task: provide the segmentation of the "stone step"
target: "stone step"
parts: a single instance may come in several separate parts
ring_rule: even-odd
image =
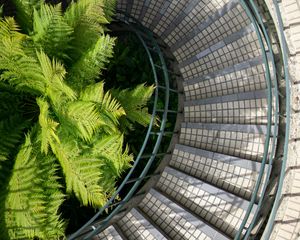
[[[117,224],[121,230],[128,240],[167,240],[148,220],[143,217],[143,216],[137,209],[133,208],[120,220],[117,223]]]
[[[193,100],[202,99],[221,96],[251,91],[256,91],[263,90],[267,88],[265,76],[265,72],[262,61],[261,57],[257,57],[239,64],[227,67],[227,68],[196,78],[183,82],[184,92],[186,100]]]
[[[250,34],[254,35],[254,27],[250,24],[243,28],[238,31],[234,32],[230,35],[226,37],[223,38],[219,41],[214,44],[210,45],[206,48],[205,49],[199,48],[191,54],[188,57],[188,58],[183,61],[179,61],[179,67],[182,68],[196,62],[197,61],[209,55],[210,54],[223,48],[230,44],[234,43],[239,44],[240,40],[247,36],[252,35]],[[248,41],[244,42],[247,43],[247,42]]]
[[[241,63],[261,55],[261,51],[257,36],[253,26],[251,25],[238,31],[227,37],[223,40],[219,42],[200,52],[195,51],[195,55],[191,55],[188,59],[183,62],[180,62],[178,66],[183,77],[185,81],[218,71],[230,66]]]
[[[264,150],[264,145],[266,140],[267,130],[267,126],[263,125],[251,125],[229,124],[194,123],[182,123],[179,141],[180,144],[201,149],[215,152],[227,155],[235,156],[240,158],[257,161],[262,161]],[[270,145],[273,143],[271,138]]]
[[[104,240],[125,240],[125,239],[121,237],[117,231],[114,226],[110,225],[109,227],[104,230],[99,234],[95,237],[92,239],[97,240],[95,239]]]
[[[221,240],[229,239],[229,238],[209,225],[193,215],[180,206],[157,191],[153,189],[151,189],[139,206],[146,215],[168,236],[168,239],[177,240],[206,240],[210,239]]]
[[[170,2],[164,10],[163,15],[160,19],[158,24],[152,29],[156,34],[160,35],[163,39],[174,29],[181,23],[186,23],[186,28],[191,28],[193,25],[203,21],[217,9],[221,9],[229,0],[212,1],[206,0],[197,1],[183,0],[179,1],[175,0],[165,1],[166,2]],[[156,1],[150,1],[151,3]]]
[[[177,144],[173,152],[171,160],[169,164],[170,166],[179,170],[189,175],[210,183],[224,190],[248,200],[251,198],[257,179],[259,172],[261,169],[261,163],[226,155],[186,146]],[[265,165],[264,170],[266,172],[268,165]],[[260,188],[258,195],[259,198],[261,189]],[[261,186],[262,186],[264,182],[263,180]]]
[[[200,51],[205,49],[244,27],[251,24],[238,0],[230,0],[221,7],[214,10],[210,10],[210,15],[205,15],[199,19],[199,14],[194,10],[187,15],[184,20],[176,25],[174,29],[170,28],[162,36],[164,40],[169,46],[174,55],[179,62],[183,61],[189,58],[190,55],[193,55],[195,50]],[[213,33],[211,36],[207,33]]]
[[[238,230],[242,222],[250,202],[207,183],[169,167],[166,167],[159,180],[156,187],[167,196],[179,203],[186,208],[212,225],[220,231],[231,237],[234,237]],[[252,219],[253,215],[252,212],[245,227],[247,227]],[[256,204],[252,210],[256,211]]]
[[[268,110],[267,94],[266,90],[258,90],[260,91],[247,92],[221,96],[210,98],[193,100],[184,102],[184,121],[198,123],[196,122],[209,123],[222,123],[226,124],[230,123],[235,124],[267,124],[268,120],[267,118]]]

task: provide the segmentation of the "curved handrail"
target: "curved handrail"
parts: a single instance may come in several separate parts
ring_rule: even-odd
[[[156,86],[154,104],[153,108],[151,121],[149,125],[147,133],[142,146],[138,155],[132,167],[120,185],[115,192],[104,206],[87,222],[79,229],[74,233],[68,237],[69,240],[73,240],[83,233],[90,226],[90,231],[88,234],[85,232],[84,234],[87,234],[84,238],[84,239],[88,239],[98,233],[105,228],[110,219],[118,213],[124,205],[124,204],[130,200],[133,195],[140,185],[143,179],[146,175],[155,160],[164,134],[164,130],[166,126],[168,110],[169,106],[169,93],[170,89],[169,84],[169,78],[167,68],[162,54],[158,45],[153,36],[151,32],[147,31],[146,34],[151,41],[155,48],[160,61],[162,66],[164,83],[164,95],[165,99],[163,115],[161,120],[160,129],[156,142],[149,159],[144,169],[140,175],[135,181],[133,186],[124,198],[112,212],[102,221],[100,225],[96,227],[92,225],[103,212],[111,206],[120,192],[129,181],[135,169],[138,165],[142,157],[150,136],[153,128],[157,112],[157,104],[159,93],[159,87],[160,85],[157,72],[156,71],[155,63],[145,41],[142,36],[138,30],[132,27],[132,23],[129,22],[129,20],[136,23],[140,29],[144,27],[140,24],[137,20],[132,17],[126,16],[126,19],[122,21],[129,27],[129,29],[138,37],[147,53],[152,69],[154,80]]]
[[[270,142],[272,130],[272,87],[273,86],[270,71],[266,50],[264,44],[263,39],[263,35],[267,35],[264,38],[267,43],[271,57],[271,61],[273,65],[273,71],[275,68],[275,62],[272,53],[271,45],[265,29],[259,16],[257,16],[258,11],[252,1],[250,3],[250,7],[244,0],[240,0],[240,2],[251,21],[257,34],[258,39],[262,52],[263,61],[265,66],[265,74],[267,85],[267,100],[268,104],[267,121],[267,129],[266,140],[264,146],[264,152],[258,177],[247,209],[244,218],[234,239],[237,240],[241,239],[246,225],[254,206],[263,178],[263,176],[266,175],[264,185],[262,189],[260,199],[252,220],[245,233],[244,239],[247,239],[251,232],[253,228],[261,206],[271,173],[273,160],[275,155],[277,131],[278,127],[278,118],[277,113],[275,110],[274,117],[273,144],[272,145],[271,152],[269,152],[270,146]],[[274,84],[274,96],[276,100],[276,105],[275,109],[278,110],[278,88],[276,78]],[[265,167],[269,159],[269,163],[267,173],[265,174]],[[253,9],[254,13],[250,10]],[[259,31],[262,30],[263,34]]]
[[[288,147],[290,131],[290,118],[291,114],[290,101],[291,92],[290,81],[289,69],[288,58],[288,49],[284,33],[283,22],[278,4],[276,0],[273,0],[273,4],[275,8],[275,13],[277,17],[278,23],[278,32],[280,43],[281,51],[283,62],[283,67],[285,80],[286,94],[286,115],[285,138],[283,154],[280,174],[279,177],[276,194],[273,206],[264,232],[261,239],[269,240],[271,235],[271,231],[272,231],[276,215],[280,202],[284,180],[287,162]]]

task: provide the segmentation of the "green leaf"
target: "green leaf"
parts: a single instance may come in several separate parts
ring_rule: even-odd
[[[105,17],[110,23],[113,19],[114,14],[115,16],[115,10],[117,6],[117,0],[103,0],[104,10]]]
[[[70,5],[66,11],[64,17],[66,21],[74,30],[73,38],[71,42],[72,50],[71,48],[68,54],[71,58],[69,66],[79,61],[86,53],[88,51],[94,47],[98,40],[100,35],[104,34],[104,24],[109,23],[105,16],[104,8],[104,4],[102,0],[78,0]]]
[[[108,36],[102,35],[103,36],[98,36],[97,41],[88,49],[84,52],[78,60],[70,69],[67,78],[68,83],[76,89],[80,91],[85,87],[95,82],[95,80],[100,76],[101,72],[105,67],[108,64],[109,60],[112,56],[113,52],[113,48],[115,39]]]
[[[24,50],[24,42],[27,36],[18,32],[19,28],[13,18],[6,18],[0,21],[0,71],[3,70],[0,76],[0,80],[9,82],[13,86],[14,86],[19,90],[33,94],[37,94],[41,93],[45,91],[45,86],[42,75],[40,71],[40,68],[35,58],[26,54]]]
[[[16,8],[17,12],[16,16],[19,23],[26,32],[29,33],[31,32],[32,28],[33,19],[32,18],[34,9],[38,9],[44,2],[44,0],[12,0]]]
[[[76,94],[75,93],[68,85],[64,83],[64,79],[66,74],[66,71],[63,65],[59,62],[54,59],[51,61],[49,57],[42,51],[41,52],[37,52],[37,56],[39,61],[40,66],[43,77],[46,84],[46,96],[47,96],[51,99],[52,103],[56,106],[60,105],[66,101],[70,100],[74,100],[76,98]]]
[[[31,137],[27,136],[24,144],[17,155],[13,170],[7,189],[2,190],[1,201],[0,208],[3,216],[0,220],[1,229],[7,229],[0,233],[1,239],[31,239],[35,238],[44,239],[57,239],[64,235],[64,225],[59,216],[58,210],[63,200],[64,196],[60,190],[61,186],[57,182],[56,172],[57,166],[53,157],[42,155],[38,150],[39,147],[32,145]]]
[[[62,142],[50,144],[53,151],[59,161],[64,173],[65,177],[66,185],[66,189],[68,194],[74,193],[81,203],[86,206],[90,205],[94,207],[99,207],[103,206],[106,202],[107,198],[105,193],[98,183],[100,181],[102,172],[100,171],[100,167],[102,163],[100,159],[95,157],[88,154],[83,154],[74,138],[70,138],[65,135],[63,136],[59,136]]]
[[[106,182],[109,179],[115,179],[120,176],[122,172],[130,167],[133,160],[133,156],[129,155],[127,146],[123,151],[124,141],[124,136],[119,133],[112,135],[103,135],[97,139],[93,147],[93,154],[100,158],[105,159],[106,163],[103,166],[103,168],[110,169],[110,171],[103,171],[104,174],[103,179],[106,178]],[[104,175],[108,174],[109,177]]]
[[[83,101],[92,102],[96,105],[95,106],[100,113],[100,117],[110,130],[115,130],[117,125],[119,124],[118,120],[121,116],[125,115],[125,112],[121,105],[116,99],[111,96],[110,92],[104,92],[104,82],[100,82],[89,86],[80,94],[80,99]]]
[[[34,40],[36,47],[42,48],[45,53],[50,57],[54,57],[61,60],[67,58],[66,51],[70,48],[69,44],[73,30],[66,22],[63,17],[61,6],[60,4],[53,6],[45,4],[42,4],[39,10],[34,9],[33,20],[33,32],[32,39]]]
[[[96,109],[96,108],[95,104],[91,102],[80,101],[76,101],[74,102],[70,102],[67,106],[67,111],[65,116],[67,121],[68,121],[67,124],[71,124],[70,127],[70,133],[72,133],[72,130],[77,132],[75,133],[82,139],[89,142],[93,135],[100,127],[101,126],[105,125],[105,122],[103,122],[99,113]],[[68,126],[64,125],[62,125],[66,127]]]
[[[14,161],[13,161],[18,151],[18,146],[21,144],[24,137],[24,131],[28,125],[28,121],[24,120],[21,115],[17,114],[12,115],[8,116],[4,120],[0,121],[0,183],[1,181],[0,190],[0,205],[4,202],[1,202],[2,197],[5,197],[6,187],[8,183],[11,173]],[[1,230],[2,228],[0,223]],[[1,223],[1,216],[0,221]]]
[[[120,102],[127,115],[122,118],[122,122],[123,127],[133,129],[134,124],[139,124],[143,126],[147,126],[150,122],[152,116],[148,112],[148,108],[146,107],[147,103],[152,95],[154,90],[154,86],[150,86],[148,87],[143,84],[141,84],[133,89],[124,89],[126,90],[114,89],[112,92],[112,96]]]
[[[41,133],[39,137],[39,141],[41,141],[41,152],[47,154],[50,143],[54,141],[59,142],[61,142],[60,141],[56,133],[57,128],[59,124],[53,120],[49,117],[49,104],[41,98],[37,98],[37,103],[40,108],[39,123],[41,127]]]

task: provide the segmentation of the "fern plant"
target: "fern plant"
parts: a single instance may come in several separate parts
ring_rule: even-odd
[[[115,5],[115,0],[78,0],[70,4],[64,12],[60,4],[54,5],[47,4],[42,0],[13,0],[16,10],[16,17],[2,17],[0,21],[0,178],[0,239],[57,239],[64,236],[66,223],[61,216],[60,206],[65,199],[73,195],[79,200],[82,206],[102,207],[115,190],[115,183],[125,169],[129,168],[133,159],[124,140],[124,133],[132,128],[134,124],[148,125],[150,119],[146,105],[154,90],[153,86],[140,85],[130,90],[115,89],[106,92],[101,74],[112,56],[115,39],[106,34],[106,25],[111,21]]]

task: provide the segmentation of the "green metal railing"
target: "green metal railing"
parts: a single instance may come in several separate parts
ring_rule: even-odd
[[[170,88],[169,79],[169,74],[173,74],[168,69],[161,50],[160,47],[152,33],[146,29],[135,19],[129,16],[125,13],[119,12],[118,15],[123,17],[116,22],[122,23],[124,28],[135,34],[142,44],[145,50],[152,68],[153,77],[155,86],[154,100],[151,121],[148,127],[148,130],[138,155],[137,156],[132,167],[116,191],[102,208],[86,223],[78,230],[67,238],[70,240],[77,239],[90,239],[97,234],[106,228],[107,225],[112,218],[121,211],[125,204],[132,198],[139,188],[144,179],[148,178],[148,172],[152,165],[157,165],[158,159],[165,155],[165,152],[160,153],[159,151],[162,140],[167,135],[172,134],[172,132],[166,131],[166,126],[168,114],[177,114],[176,110],[169,109],[169,103],[170,93],[177,94],[176,90]],[[144,152],[151,136],[157,138],[150,154]],[[147,162],[139,176],[133,178],[136,169],[141,161],[145,162],[145,158]],[[125,196],[121,201],[116,201],[121,191],[125,189],[130,184],[134,185],[128,190]],[[153,131],[158,113],[162,113],[161,119],[159,120],[160,124],[159,131]],[[158,100],[164,97],[164,106],[162,109],[158,109]],[[107,211],[110,211],[109,215],[103,218],[103,214]],[[97,222],[97,226],[94,226],[95,222]]]
[[[243,239],[248,239],[257,221],[265,196],[271,174],[276,149],[278,132],[279,108],[279,101],[278,86],[276,74],[276,68],[273,51],[272,50],[272,45],[265,26],[257,8],[253,0],[246,1],[244,0],[240,0],[240,2],[248,16],[251,20],[256,32],[262,52],[263,61],[265,68],[265,76],[267,84],[267,99],[268,103],[267,124],[267,129],[266,140],[264,146],[264,151],[263,158],[255,187],[249,204],[241,225],[234,239],[236,240]],[[261,189],[260,197],[258,202],[257,207],[249,226],[246,225],[251,213],[253,213],[253,208],[258,195],[259,189]],[[270,65],[272,66],[273,74],[273,80],[271,76]],[[275,111],[273,111],[273,101],[275,101]],[[265,171],[265,167],[268,162],[267,172]],[[261,186],[264,177],[265,177],[263,186]],[[270,143],[272,137],[272,145]],[[266,50],[265,43],[267,47]]]
[[[277,19],[278,23],[277,27],[277,31],[279,38],[281,50],[281,57],[283,61],[283,66],[285,83],[286,93],[285,99],[286,111],[286,115],[285,137],[283,155],[281,163],[281,169],[280,174],[278,178],[277,190],[273,206],[264,232],[261,239],[269,240],[272,232],[276,215],[280,202],[282,195],[282,191],[284,180],[286,170],[288,149],[290,129],[290,125],[291,109],[290,102],[291,92],[289,71],[288,58],[288,49],[284,33],[283,23],[280,11],[277,0],[273,0],[273,4],[275,8],[275,12]]]
[[[263,206],[264,201],[269,197],[265,195],[271,175],[272,167],[275,155],[277,142],[279,117],[280,116],[279,107],[279,94],[276,74],[276,68],[273,51],[272,50],[272,44],[265,25],[258,9],[253,0],[240,0],[241,5],[243,6],[248,16],[251,20],[257,34],[262,51],[266,73],[268,97],[268,120],[267,133],[262,164],[253,194],[244,218],[240,227],[235,237],[235,240],[248,239],[251,237],[251,233],[255,225],[259,220],[258,218]],[[286,104],[286,111],[285,115],[286,121],[284,146],[284,150],[281,165],[281,172],[278,180],[276,196],[267,225],[263,234],[262,239],[269,240],[272,230],[277,210],[279,205],[285,172],[287,157],[290,122],[290,85],[288,69],[287,52],[288,52],[283,31],[283,25],[277,1],[273,0],[278,20],[278,34],[280,39],[281,51],[284,67],[286,90],[285,102]],[[248,226],[246,227],[247,222],[254,206],[257,195],[262,183],[263,174],[265,177],[265,184],[262,186],[261,195],[252,219]],[[274,120],[274,126],[271,125],[272,111],[272,99],[273,97],[275,102],[275,110],[273,114]],[[273,127],[273,142],[270,147],[270,143],[271,131]],[[270,66],[272,67],[273,79],[271,79]],[[268,160],[268,166],[267,172],[264,168]],[[268,50],[264,49],[266,44]],[[274,88],[272,98],[272,87]]]

